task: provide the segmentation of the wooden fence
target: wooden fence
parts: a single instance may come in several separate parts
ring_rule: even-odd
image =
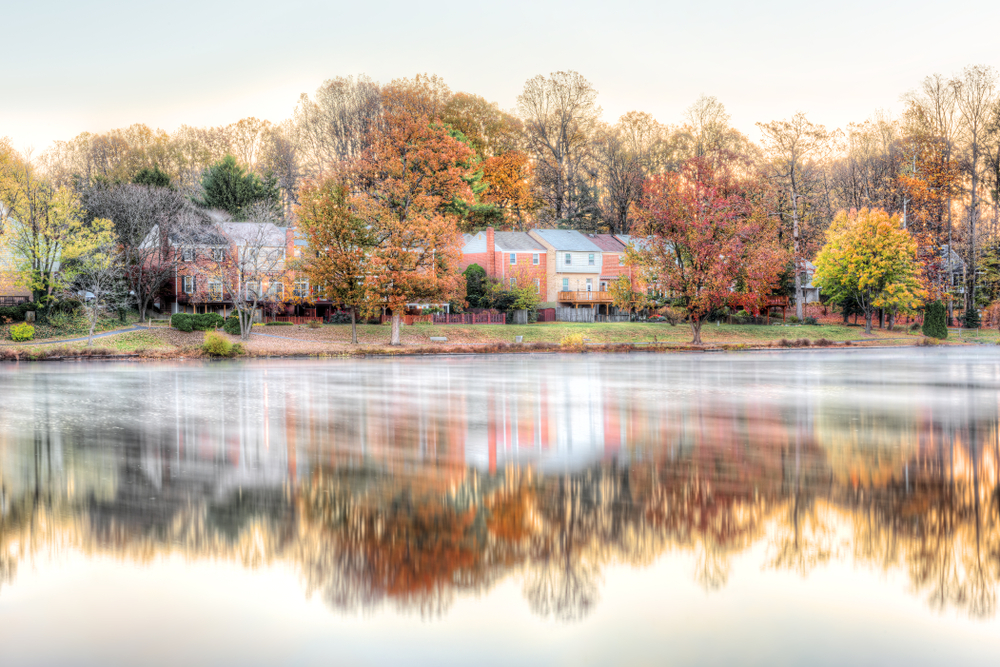
[[[556,321],[567,322],[587,322],[591,323],[595,321],[595,311],[591,308],[582,308],[558,307],[555,309]]]
[[[506,324],[506,313],[490,313],[486,312],[474,313],[449,314],[437,314],[433,316],[433,324]]]
[[[317,316],[277,316],[270,318],[266,321],[281,322],[289,322],[293,324],[306,324],[312,321],[322,322],[324,318]]]
[[[30,297],[26,296],[0,296],[0,307],[5,307],[16,306],[30,301]]]

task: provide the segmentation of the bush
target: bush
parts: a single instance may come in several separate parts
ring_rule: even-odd
[[[816,318],[809,316],[811,317],[806,317],[802,320],[802,324],[807,325],[814,326],[818,326],[818,322]]]
[[[213,331],[205,333],[202,351],[211,356],[220,357],[228,357],[233,355],[233,344],[222,335]]]
[[[329,318],[329,322],[332,324],[350,324],[351,320],[351,316],[350,312],[342,311],[337,311],[332,314]]]
[[[940,301],[936,301],[927,305],[922,330],[925,336],[938,339],[946,339],[948,335],[946,319],[946,310],[944,304]]]
[[[752,315],[748,311],[744,310],[740,310],[735,313],[734,318],[737,324],[745,324],[752,320]]]
[[[278,321],[272,321],[270,322],[266,322],[264,326],[292,326],[293,324],[292,322]]]
[[[790,324],[798,324],[800,321],[797,316],[792,315],[787,318],[787,322]]]
[[[919,322],[915,322],[910,325],[909,330],[912,331],[916,331],[920,329],[921,328],[921,324]]]
[[[214,330],[224,325],[224,321],[221,315],[217,313],[191,314],[187,313],[178,313],[171,316],[171,325],[181,331],[186,332],[190,332],[194,330],[203,331]]]
[[[582,348],[584,345],[583,333],[571,333],[573,334],[568,334],[561,339],[560,343],[561,347]]]
[[[239,319],[235,316],[230,316],[224,321],[223,330],[230,335],[241,335]]]
[[[35,332],[34,326],[26,323],[12,325],[10,328],[10,335],[12,340],[16,342],[21,342],[33,340]]]
[[[27,302],[14,306],[4,307],[0,307],[0,322],[6,321],[17,322],[23,322],[25,317],[25,313],[32,311],[39,311],[38,305],[32,302]]]
[[[315,320],[310,320],[308,323],[308,328],[313,329],[318,329],[321,327],[321,323],[319,321]]]

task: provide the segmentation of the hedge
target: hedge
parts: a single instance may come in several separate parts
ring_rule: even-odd
[[[25,313],[32,311],[39,311],[39,305],[33,302],[27,302],[14,306],[0,307],[0,323],[8,320],[12,322],[23,322],[25,318]]]
[[[224,326],[224,320],[221,315],[214,313],[196,314],[182,313],[178,313],[171,316],[171,325],[175,328],[183,332],[190,332],[195,330],[202,331],[213,330]]]

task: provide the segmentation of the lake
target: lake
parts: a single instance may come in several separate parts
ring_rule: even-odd
[[[1000,560],[1000,348],[981,348],[732,354],[526,355],[157,364],[55,363],[0,365],[0,663],[7,665],[275,665],[381,664],[586,665],[995,664],[1000,648],[997,596]]]

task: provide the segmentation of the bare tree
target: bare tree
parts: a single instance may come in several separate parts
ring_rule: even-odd
[[[956,105],[959,113],[959,127],[965,150],[965,166],[969,179],[969,202],[966,214],[967,273],[965,279],[965,313],[976,310],[976,289],[978,242],[978,224],[980,216],[980,200],[981,160],[996,99],[997,72],[991,67],[973,66],[965,69],[961,77],[953,81]]]
[[[124,276],[140,317],[144,319],[160,291],[172,277],[176,269],[177,257],[169,248],[170,239],[186,238],[195,230],[207,224],[207,217],[178,192],[163,188],[126,184],[108,187],[99,185],[84,191],[83,200],[89,219],[104,218],[112,220],[121,246],[121,259]]]
[[[807,184],[809,161],[822,156],[830,136],[823,126],[812,124],[801,111],[788,120],[757,124],[761,130],[769,154],[771,175],[788,194],[788,209],[791,213],[795,268],[794,272],[795,288],[796,316],[801,319],[804,315],[801,273],[798,264],[803,257],[801,220],[804,206],[811,190]]]
[[[522,93],[518,98],[518,111],[524,124],[529,149],[535,160],[535,171],[539,197],[551,221],[570,220],[580,216],[585,202],[592,159],[592,143],[598,129],[601,110],[596,104],[597,91],[583,76],[573,71],[551,73],[549,78],[539,75],[526,82]]]
[[[262,307],[281,297],[286,287],[285,231],[271,222],[225,222],[217,224],[201,245],[205,256],[200,260],[209,269],[209,291],[217,290],[217,301],[227,297],[232,303],[240,324],[241,340],[248,340],[255,317]]]
[[[334,163],[357,158],[367,146],[372,130],[378,126],[381,115],[380,87],[368,77],[363,75],[356,77],[340,77],[326,81],[317,91],[313,100],[306,93],[301,96],[293,117],[293,124],[303,168],[310,177],[321,177]]]

